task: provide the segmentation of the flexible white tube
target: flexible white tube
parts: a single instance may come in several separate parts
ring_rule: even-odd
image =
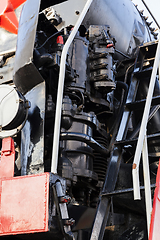
[[[58,157],[59,144],[60,134],[61,115],[62,103],[63,97],[64,81],[65,75],[66,59],[68,50],[79,28],[90,6],[93,0],[88,0],[85,5],[74,27],[71,33],[64,46],[61,57],[60,68],[59,78],[58,87],[57,99],[56,108],[55,122],[54,127],[53,146],[52,151],[51,170],[52,173],[57,173]]]
[[[142,150],[144,139],[145,133],[146,133],[148,118],[150,110],[151,103],[154,89],[156,77],[160,59],[160,41],[159,39],[158,44],[155,59],[152,72],[151,78],[148,91],[146,102],[143,115],[140,131],[139,135],[136,149],[133,163],[132,172],[133,182],[134,196],[134,200],[139,200],[141,199],[140,195],[139,176],[139,167]]]

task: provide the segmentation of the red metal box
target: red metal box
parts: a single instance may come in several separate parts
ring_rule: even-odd
[[[0,235],[8,235],[25,233],[44,232],[48,231],[48,212],[49,190],[49,173],[44,173],[42,174],[34,175],[17,177],[8,179],[1,179],[0,182],[1,195],[0,198]]]

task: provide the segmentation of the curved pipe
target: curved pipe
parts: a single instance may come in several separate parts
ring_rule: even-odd
[[[68,50],[79,28],[90,6],[93,0],[88,0],[85,5],[71,33],[64,46],[61,57],[60,68],[59,78],[58,87],[57,99],[56,108],[55,122],[54,127],[53,146],[52,151],[51,168],[51,172],[53,173],[57,173],[58,157],[59,144],[60,132],[61,115],[62,105],[63,95],[64,81],[65,75],[66,59]]]
[[[100,153],[104,156],[108,156],[109,152],[105,147],[100,144],[95,140],[91,137],[85,134],[74,132],[63,132],[65,133],[61,133],[60,136],[61,140],[70,140],[79,141],[83,142],[87,144],[92,148],[94,149]]]
[[[126,97],[128,89],[128,85],[124,82],[120,81],[117,81],[116,83],[117,87],[118,85],[122,87],[121,88],[125,90],[126,94],[125,97]],[[125,100],[126,100],[126,99],[125,98]]]

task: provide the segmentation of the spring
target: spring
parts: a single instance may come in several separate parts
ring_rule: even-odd
[[[106,173],[107,167],[107,158],[106,158],[96,151],[94,149],[94,157],[93,168],[94,172],[96,172],[98,176],[98,180],[100,181],[104,181]],[[102,137],[94,137],[95,140],[100,144],[106,148],[108,148],[108,142]]]

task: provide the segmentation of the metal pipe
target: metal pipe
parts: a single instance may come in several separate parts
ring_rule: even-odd
[[[135,153],[133,165],[132,170],[133,183],[134,193],[134,198],[135,200],[139,200],[141,199],[140,195],[139,180],[139,166],[142,150],[144,139],[147,127],[147,125],[149,114],[152,98],[154,89],[157,71],[159,65],[160,55],[160,41],[159,39],[158,44],[155,59],[153,67],[152,72],[151,78],[148,91],[146,102],[144,111],[141,126],[139,136]]]
[[[126,189],[116,190],[112,192],[106,192],[108,193],[102,192],[100,196],[107,196],[108,197],[118,195],[124,194],[131,193],[133,192],[133,188],[130,188]],[[140,186],[140,190],[144,190],[146,188],[144,186]],[[155,188],[156,186],[156,184],[152,184],[151,187],[151,188]]]
[[[145,135],[143,147],[142,153],[143,167],[144,180],[145,192],[145,196],[146,210],[147,220],[148,236],[149,236],[150,225],[152,209],[152,205],[151,190],[150,177],[149,166],[148,151],[147,140],[147,136]]]
[[[88,0],[85,5],[74,27],[71,33],[64,46],[61,57],[60,68],[59,78],[58,87],[57,99],[56,108],[55,122],[54,127],[53,146],[52,151],[51,168],[51,172],[53,173],[57,173],[58,156],[59,144],[60,133],[61,113],[63,96],[64,80],[65,76],[66,60],[68,50],[79,28],[90,6],[93,0]]]

